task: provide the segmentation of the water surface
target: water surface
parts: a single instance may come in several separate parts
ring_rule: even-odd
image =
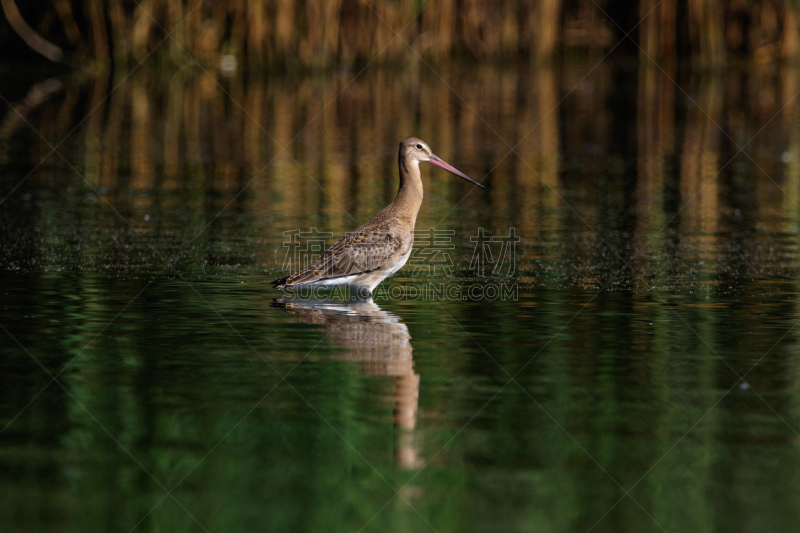
[[[800,486],[797,306],[800,212],[799,72],[768,66],[718,74],[665,71],[613,57],[593,69],[599,57],[555,67],[440,67],[441,78],[426,68],[275,78],[252,74],[229,78],[188,68],[167,76],[155,69],[92,79],[32,76],[0,81],[0,94],[10,101],[0,124],[0,431],[0,528],[4,531],[694,531],[795,531]],[[417,239],[418,255],[368,303],[284,301],[268,282],[284,273],[292,232],[303,232],[310,246],[328,245],[390,202],[397,188],[396,146],[411,133],[424,138],[441,157],[488,186],[485,192],[432,167],[422,169],[426,197],[416,227],[434,232],[429,244]],[[425,288],[445,286],[445,297],[422,298]],[[512,228],[520,242],[508,248]]]

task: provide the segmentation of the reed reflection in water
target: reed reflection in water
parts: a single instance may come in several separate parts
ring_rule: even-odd
[[[393,424],[398,431],[394,456],[396,464],[402,468],[413,469],[422,466],[415,431],[419,401],[420,377],[415,371],[408,328],[398,317],[382,309],[372,300],[358,300],[350,302],[327,300],[298,299],[294,300],[276,299],[274,305],[285,309],[303,323],[323,325],[329,337],[345,351],[335,359],[358,363],[364,374],[394,377],[394,388],[390,398],[394,405]]]
[[[575,531],[605,531],[660,531],[640,509],[622,496],[598,463],[628,488],[649,472],[632,495],[668,530],[740,530],[745,523],[774,523],[773,531],[795,531],[798,513],[796,435],[784,422],[799,428],[797,330],[800,141],[797,69],[770,66],[703,74],[665,68],[681,89],[656,67],[612,57],[591,70],[600,57],[549,67],[445,67],[440,72],[460,97],[424,67],[401,71],[369,69],[351,83],[352,75],[270,78],[251,75],[218,80],[190,68],[164,78],[155,71],[139,71],[104,100],[119,79],[61,79],[27,85],[9,77],[0,84],[20,113],[54,145],[78,125],[59,150],[75,169],[50,153],[48,147],[11,111],[0,120],[1,323],[55,374],[64,368],[65,390],[52,386],[35,399],[50,379],[17,344],[3,343],[3,472],[4,530],[83,531],[98,529],[98,513],[107,518],[105,531],[128,531],[147,515],[140,531],[197,530],[180,508],[156,505],[165,494],[67,394],[69,390],[169,488],[202,461],[175,494],[210,530],[357,531],[395,494],[288,385],[260,401],[280,380],[255,352],[271,359],[283,375],[301,360],[291,384],[396,487],[414,475],[425,496],[413,505],[441,532],[508,528]],[[484,193],[434,172],[423,172],[426,197],[416,227],[454,230],[452,276],[437,272],[431,282],[482,283],[470,266],[476,227],[504,236],[512,226],[521,238],[510,283],[519,283],[519,301],[384,301],[403,323],[374,310],[352,311],[268,308],[275,294],[268,284],[284,266],[284,231],[315,227],[337,238],[384,207],[396,193],[396,142],[410,132],[423,136],[441,156],[490,186]],[[383,510],[372,529],[420,529],[419,517],[404,505]],[[322,330],[297,321],[320,320],[335,342],[315,345]],[[409,266],[395,276],[398,283],[425,283]],[[519,382],[545,411],[513,383],[497,392],[519,368]],[[742,375],[758,362],[741,388],[726,362]],[[773,412],[752,391],[763,393]]]
[[[429,70],[369,70],[354,79],[349,75],[264,79],[256,77],[214,78],[212,74],[185,69],[164,80],[152,71],[138,72],[105,99],[117,80],[97,79],[87,83],[45,82],[20,93],[16,109],[48,139],[60,140],[92,109],[88,117],[59,149],[75,170],[69,168],[13,113],[7,114],[0,129],[0,191],[6,199],[0,215],[26,231],[5,232],[0,238],[14,256],[6,264],[19,268],[101,268],[120,244],[144,237],[165,255],[147,252],[143,262],[157,269],[194,238],[198,249],[214,250],[211,261],[257,263],[272,273],[280,269],[282,231],[298,227],[318,226],[338,234],[368,219],[394,197],[397,171],[394,154],[398,140],[413,132],[426,139],[441,156],[490,186],[481,195],[460,183],[433,173],[423,173],[426,196],[417,227],[457,228],[466,240],[481,225],[497,232],[515,226],[524,239],[519,264],[526,265],[541,261],[583,270],[576,277],[594,288],[599,279],[587,265],[599,263],[608,252],[633,259],[632,273],[653,266],[650,256],[690,242],[673,237],[686,232],[708,253],[716,254],[715,235],[736,209],[755,210],[769,231],[782,231],[800,197],[800,137],[796,133],[798,70],[768,66],[748,71],[702,74],[659,70],[644,61],[635,69],[611,58],[595,69],[591,60],[557,67],[450,67],[442,71],[449,86]],[[268,243],[249,257],[238,256],[224,243],[242,233],[243,218]],[[581,250],[546,245],[552,233],[573,235]],[[129,266],[142,259],[119,253],[114,261]],[[76,248],[75,239],[93,245]],[[75,217],[76,204],[85,216]]]

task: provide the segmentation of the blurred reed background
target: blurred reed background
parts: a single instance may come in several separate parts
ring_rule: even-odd
[[[468,186],[425,172],[426,201],[418,225],[455,227],[461,214],[472,226],[462,233],[469,237],[476,223],[497,229],[515,226],[535,244],[551,231],[580,233],[584,243],[613,242],[625,257],[634,238],[644,241],[670,219],[666,238],[686,230],[711,243],[732,212],[749,212],[770,232],[795,219],[800,194],[799,73],[791,59],[798,44],[793,7],[786,3],[725,4],[723,9],[706,2],[642,1],[635,10],[611,3],[600,4],[627,29],[655,6],[634,34],[645,52],[627,42],[602,59],[622,35],[590,0],[570,3],[432,1],[403,35],[417,50],[436,61],[426,66],[363,2],[153,2],[2,2],[4,10],[16,4],[33,30],[63,50],[65,62],[83,55],[115,68],[26,81],[21,67],[3,81],[3,95],[13,106],[0,121],[0,197],[21,208],[1,210],[9,228],[41,228],[41,232],[5,232],[0,243],[17,254],[13,268],[41,267],[60,246],[75,241],[74,210],[94,205],[87,218],[103,211],[105,198],[145,234],[185,242],[208,224],[220,226],[236,218],[216,217],[221,209],[253,217],[255,227],[282,249],[275,229],[313,225],[343,232],[390,202],[395,192],[395,152],[398,140],[412,133],[423,136],[443,158],[492,185],[487,195],[467,194]],[[374,2],[374,10],[399,31],[425,4]],[[389,43],[387,50],[361,74],[353,68],[277,75],[257,63],[307,67],[364,63]],[[59,149],[75,170],[57,158],[25,122],[52,142],[69,137]],[[254,261],[272,270],[280,261],[267,246]],[[154,50],[154,54],[131,77],[123,67]],[[239,57],[239,68],[218,69],[221,56]],[[179,45],[168,40],[147,13],[172,30]],[[557,61],[513,61],[530,56],[561,56]],[[209,65],[198,69],[180,46]],[[98,259],[90,256],[74,258],[81,268]],[[7,26],[0,34],[3,43],[16,39]],[[746,153],[728,161],[757,132]],[[563,199],[581,214],[563,213]],[[380,65],[395,58],[405,66]],[[584,266],[603,260],[587,257]],[[189,62],[176,69],[171,61]]]
[[[104,99],[118,78],[101,76],[65,85],[53,80],[36,83],[0,124],[0,170],[3,175],[0,196],[6,197],[5,228],[24,228],[23,234],[8,230],[0,242],[21,268],[39,268],[65,261],[58,253],[80,241],[73,264],[85,269],[108,260],[96,250],[119,248],[116,239],[127,227],[105,208],[104,197],[146,236],[168,247],[171,240],[185,243],[209,223],[212,235],[226,224],[247,224],[231,229],[226,239],[251,230],[271,242],[245,261],[272,270],[280,267],[282,235],[274,229],[315,226],[341,231],[368,218],[392,199],[396,190],[395,152],[398,140],[412,131],[427,139],[441,156],[490,186],[487,194],[474,194],[469,185],[434,172],[424,172],[426,198],[417,227],[455,228],[465,219],[464,240],[480,225],[500,231],[514,225],[532,246],[522,250],[521,261],[541,260],[539,245],[552,233],[574,232],[585,245],[579,253],[605,253],[600,237],[628,255],[632,241],[638,248],[669,219],[672,225],[658,240],[680,233],[702,240],[701,249],[714,254],[719,231],[729,228],[734,210],[750,216],[747,223],[778,234],[796,222],[800,188],[800,132],[798,128],[800,77],[798,70],[766,64],[758,68],[676,75],[685,95],[663,73],[645,61],[632,69],[622,60],[607,60],[590,72],[594,60],[560,66],[452,67],[440,71],[455,92],[427,67],[398,71],[373,67],[351,82],[352,74],[282,78],[246,76],[223,77],[213,70],[181,69],[165,81],[162,72],[143,69]],[[49,139],[60,140],[86,115],[87,119],[60,149],[75,171],[54,155],[23,120]],[[727,136],[741,146],[763,128],[746,149],[756,164],[740,153]],[[604,261],[603,257],[585,257],[585,266]],[[563,210],[562,197],[581,214]],[[109,233],[97,232],[97,224],[117,228]],[[97,238],[95,253],[84,244]],[[508,141],[519,152],[509,156]],[[577,252],[570,245],[564,260]]]
[[[22,35],[29,45],[50,59],[83,65],[90,58],[98,65],[128,66],[142,58],[165,38],[165,29],[174,33],[158,54],[186,63],[182,47],[202,61],[216,61],[221,54],[233,55],[250,67],[297,68],[363,65],[386,47],[378,62],[406,63],[409,57],[404,39],[428,60],[446,60],[457,57],[484,60],[547,59],[557,55],[608,50],[648,12],[653,11],[631,35],[652,58],[662,61],[690,58],[697,67],[720,67],[736,59],[750,59],[760,62],[797,58],[800,54],[800,3],[794,0],[751,2],[739,0],[641,0],[637,3],[602,0],[448,0],[401,2],[385,0],[308,0],[301,2],[267,0],[24,0],[2,0],[6,17],[0,24],[0,47],[7,52],[18,52],[25,47],[17,34]],[[393,39],[403,27],[402,39]],[[619,25],[612,23],[600,7]]]

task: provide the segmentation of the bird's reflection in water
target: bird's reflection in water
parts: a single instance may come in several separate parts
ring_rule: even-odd
[[[382,309],[370,299],[345,302],[330,300],[292,300],[276,299],[273,305],[286,309],[302,322],[323,325],[332,339],[344,348],[344,352],[338,359],[359,363],[364,374],[394,376],[393,400],[394,404],[393,420],[397,433],[395,461],[398,466],[408,469],[418,468],[421,462],[418,456],[418,446],[414,432],[416,426],[419,394],[420,376],[415,373],[409,331],[406,325],[396,316]]]

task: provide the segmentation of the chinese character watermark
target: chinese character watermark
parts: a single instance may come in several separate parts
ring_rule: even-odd
[[[491,274],[495,276],[503,275],[509,277],[514,275],[516,268],[516,244],[521,240],[517,234],[515,228],[511,227],[508,235],[498,235],[486,236],[484,228],[480,227],[476,236],[471,236],[470,241],[475,244],[469,268],[479,276],[484,277],[487,266],[492,268]],[[502,272],[505,265],[505,273]]]
[[[289,272],[297,271],[312,263],[326,250],[326,240],[333,237],[332,232],[319,232],[314,226],[307,231],[302,231],[298,229],[290,230],[283,233],[285,239],[284,246],[287,250],[282,269]]]
[[[436,276],[438,266],[440,272],[449,277],[453,276],[454,263],[452,258],[455,248],[452,238],[455,234],[455,230],[437,230],[433,228],[425,230],[414,230],[414,247],[407,263],[413,269],[411,274],[414,278],[424,271],[430,276]]]
[[[418,281],[408,284],[383,282],[372,291],[372,299],[439,300],[477,300],[492,301],[517,300],[519,286],[513,280],[516,270],[516,246],[521,240],[514,227],[499,235],[488,234],[481,226],[469,238],[471,252],[468,269],[456,269],[457,249],[454,230],[431,228],[414,231],[412,249],[405,267],[405,275],[415,278],[426,276],[437,279],[422,283]],[[323,254],[328,247],[325,242],[333,237],[332,232],[322,232],[313,227],[306,231],[297,229],[284,232],[286,253],[283,264],[283,271],[294,272],[299,271],[323,257],[330,265],[318,265],[321,272],[329,270],[340,278],[351,277],[349,273],[370,272],[386,267],[391,270],[392,257],[382,257],[389,249],[383,239],[364,238],[363,234],[348,233],[344,237],[346,253]],[[326,293],[330,297],[336,297],[338,292],[358,292],[358,287],[338,287],[333,284],[310,284],[285,288],[295,298],[319,297]],[[456,275],[457,271],[469,271],[475,277],[512,279],[501,282],[464,283],[465,279]],[[464,264],[468,254],[464,254]]]

